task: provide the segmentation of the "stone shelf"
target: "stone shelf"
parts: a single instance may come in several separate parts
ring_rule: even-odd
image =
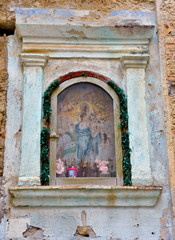
[[[138,186],[112,186],[90,185],[71,185],[67,186],[32,186],[10,187],[9,189],[12,199],[12,204],[16,207],[151,207],[155,206],[162,191],[162,187],[154,186],[136,187]]]

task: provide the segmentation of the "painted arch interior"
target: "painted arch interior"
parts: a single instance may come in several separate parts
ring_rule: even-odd
[[[110,95],[99,86],[89,83],[79,83],[68,87],[57,96],[57,134],[60,137],[57,139],[56,152],[56,177],[73,177],[77,174],[77,177],[116,177],[116,164],[114,132],[114,115],[113,100]]]

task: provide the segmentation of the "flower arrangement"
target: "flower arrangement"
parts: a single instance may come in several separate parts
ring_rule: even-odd
[[[56,160],[56,173],[58,174],[62,174],[65,170],[64,164],[62,160],[59,158],[60,159]]]
[[[107,173],[108,172],[108,168],[107,164],[109,164],[109,161],[106,161],[102,160],[104,161],[99,160],[95,160],[96,165],[97,163],[97,168],[100,169],[98,170],[104,173]]]

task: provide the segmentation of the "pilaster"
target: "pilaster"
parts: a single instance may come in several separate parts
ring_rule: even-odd
[[[132,173],[132,181],[133,185],[152,185],[153,181],[152,178],[150,160],[149,146],[148,133],[147,119],[146,98],[146,92],[145,73],[145,69],[149,59],[148,55],[144,56],[126,56],[121,59],[123,66],[126,70],[127,90],[128,104],[129,126],[131,155]]]
[[[43,74],[43,68],[47,61],[47,56],[43,54],[21,54],[21,60],[24,67],[23,74],[24,78],[23,87],[23,110],[22,133],[22,145],[21,160],[19,178],[18,185],[40,185],[40,144],[41,122],[42,118],[41,114],[42,110],[42,96]]]

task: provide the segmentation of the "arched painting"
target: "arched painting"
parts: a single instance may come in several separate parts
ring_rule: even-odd
[[[78,83],[67,88],[57,96],[57,133],[59,136],[56,147],[56,177],[115,177],[116,175],[115,147],[114,132],[114,118],[113,101],[107,92],[98,86],[90,83]]]

